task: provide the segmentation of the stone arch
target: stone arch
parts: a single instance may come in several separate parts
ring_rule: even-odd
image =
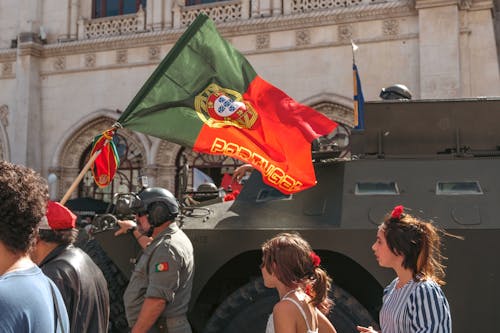
[[[354,127],[354,119],[353,100],[340,95],[335,94],[331,93],[325,93],[321,94],[315,95],[301,102],[306,105],[308,105],[321,112],[331,119],[339,123],[341,123],[350,127]]]
[[[97,135],[112,127],[119,115],[115,111],[101,110],[87,116],[77,123],[83,124],[72,132],[67,134],[57,149],[49,172],[55,174],[58,181],[57,185],[56,197],[61,198],[69,188],[80,172],[80,163],[82,156],[87,150],[93,139]],[[148,147],[144,145],[144,137],[127,129],[119,129],[119,134],[127,138],[127,141],[137,149],[143,161],[143,165],[146,165],[148,153]],[[76,191],[72,193],[72,197],[76,197]]]
[[[0,160],[4,160],[9,161],[10,159],[10,147],[8,139],[8,137],[6,129],[8,125],[8,123],[9,109],[7,105],[1,105],[0,108]]]

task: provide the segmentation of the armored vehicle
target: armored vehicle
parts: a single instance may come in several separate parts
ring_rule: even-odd
[[[341,154],[312,154],[318,183],[315,187],[292,195],[285,195],[264,184],[259,173],[254,171],[235,201],[223,202],[204,201],[203,206],[185,207],[181,224],[193,243],[195,250],[196,269],[190,314],[190,320],[195,332],[264,332],[266,320],[278,298],[274,291],[264,287],[260,276],[261,244],[281,231],[296,231],[306,238],[321,257],[323,266],[333,278],[334,286],[332,296],[336,304],[330,317],[339,332],[356,332],[355,324],[377,326],[383,289],[394,277],[392,270],[379,268],[371,249],[378,225],[395,205],[401,204],[410,209],[412,214],[432,220],[439,226],[465,239],[445,238],[444,256],[448,257],[446,284],[443,288],[450,302],[454,332],[481,332],[494,330],[500,305],[500,264],[496,257],[500,250],[500,222],[495,211],[500,198],[500,130],[500,99],[479,98],[462,100],[426,100],[422,101],[396,100],[365,103],[365,130],[350,133],[349,143]],[[131,273],[130,259],[136,255],[137,248],[132,239],[113,237],[113,230],[95,233],[95,238],[126,277]]]

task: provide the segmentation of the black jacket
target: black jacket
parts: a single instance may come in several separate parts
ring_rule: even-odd
[[[70,322],[71,329],[71,333],[84,332],[107,332],[109,319],[109,295],[107,287],[107,283],[100,269],[86,253],[80,249],[71,245],[60,245],[47,255],[41,263],[40,267],[47,276],[52,279],[59,289],[63,297],[67,310]]]

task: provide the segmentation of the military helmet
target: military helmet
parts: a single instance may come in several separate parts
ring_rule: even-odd
[[[385,100],[393,100],[406,99],[411,100],[412,96],[411,92],[410,91],[405,85],[399,84],[395,84],[393,85],[382,89],[380,93],[380,97]]]
[[[133,209],[136,214],[141,215],[149,214],[148,215],[149,222],[151,226],[155,227],[160,225],[167,221],[173,220],[179,213],[179,206],[177,201],[171,192],[163,188],[155,187],[147,188],[140,192],[137,197],[140,199],[134,205]]]

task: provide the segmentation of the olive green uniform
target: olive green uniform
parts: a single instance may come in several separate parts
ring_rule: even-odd
[[[166,325],[169,333],[190,333],[191,329],[186,318],[192,287],[194,268],[193,248],[191,242],[184,232],[173,222],[170,226],[159,234],[144,250],[136,265],[124,295],[125,310],[129,326],[133,327],[138,318],[144,300],[149,297],[166,299],[167,304],[155,326]],[[159,332],[154,329],[150,332]]]

